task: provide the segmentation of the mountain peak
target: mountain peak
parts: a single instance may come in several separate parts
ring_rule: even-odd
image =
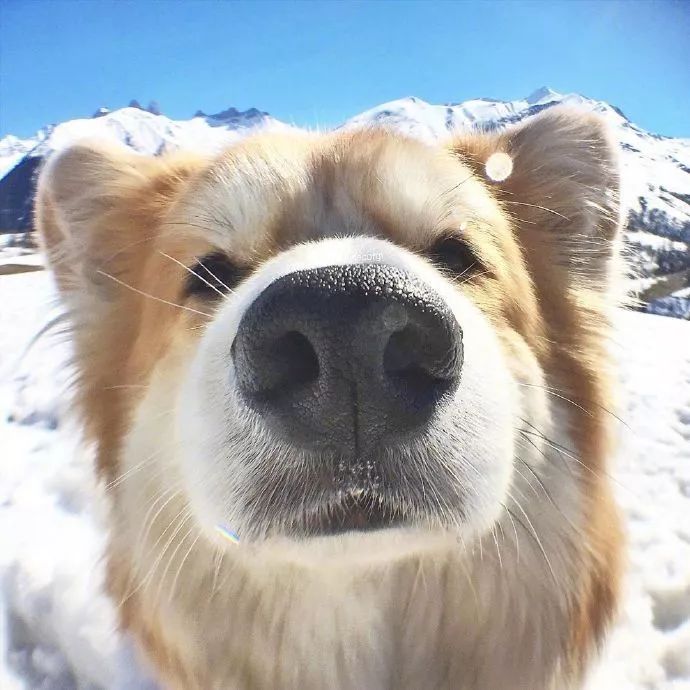
[[[248,119],[268,117],[269,113],[261,111],[256,108],[252,107],[247,110],[242,111],[232,106],[215,114],[206,115],[201,111],[197,111],[197,116],[202,116],[210,118],[214,120],[227,120]]]
[[[542,86],[536,90],[527,97],[526,101],[531,105],[544,101],[560,100],[563,95],[546,86]]]

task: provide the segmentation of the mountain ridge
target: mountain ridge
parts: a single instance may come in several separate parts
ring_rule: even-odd
[[[470,129],[501,129],[520,122],[544,110],[559,104],[597,113],[607,122],[619,145],[627,222],[625,234],[626,247],[642,302],[655,311],[655,301],[663,297],[662,311],[690,318],[690,296],[685,297],[690,284],[690,139],[668,137],[646,131],[631,121],[614,105],[575,93],[563,94],[543,85],[524,98],[511,101],[487,98],[473,98],[458,103],[430,104],[414,95],[380,104],[346,120],[339,127],[385,126],[427,141],[437,141],[455,132]],[[0,232],[30,230],[34,175],[42,158],[81,138],[100,138],[119,142],[143,154],[156,155],[179,148],[212,153],[257,129],[285,129],[291,126],[256,108],[240,110],[232,106],[211,115],[199,110],[188,120],[175,120],[163,115],[155,101],[144,108],[135,100],[129,106],[113,110],[99,108],[91,118],[80,118],[46,126],[26,140],[8,134],[0,140]]]

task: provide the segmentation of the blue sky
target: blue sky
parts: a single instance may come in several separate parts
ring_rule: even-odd
[[[531,2],[434,2],[379,1],[375,2],[292,2],[120,1],[0,0],[0,134],[30,135],[44,124],[90,115],[100,106],[121,107],[135,97],[143,103],[156,99],[164,113],[175,118],[188,118],[199,108],[211,114],[232,105],[242,109],[255,106],[283,120],[306,126],[331,125],[382,102],[412,94],[434,103],[458,102],[473,97],[520,98],[544,84],[563,92],[575,91],[612,102],[643,128],[666,135],[690,137],[690,4],[687,0]]]

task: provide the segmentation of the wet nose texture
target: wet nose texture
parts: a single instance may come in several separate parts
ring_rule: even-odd
[[[312,449],[329,449],[354,458],[379,446],[403,441],[419,433],[455,390],[459,382],[463,358],[462,330],[442,299],[425,284],[405,271],[386,264],[353,264],[318,268],[290,273],[270,284],[256,299],[241,320],[232,350],[237,381],[244,402],[264,417],[270,429],[287,442]]]

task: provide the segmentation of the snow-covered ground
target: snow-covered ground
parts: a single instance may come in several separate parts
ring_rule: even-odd
[[[69,345],[59,336],[42,336],[27,353],[26,347],[34,334],[55,314],[50,276],[43,271],[0,276],[0,689],[5,690],[142,690],[154,687],[134,658],[130,645],[115,632],[113,609],[100,592],[102,573],[100,555],[103,539],[97,490],[92,481],[88,451],[79,448],[78,435],[66,415],[64,388],[69,379]],[[616,345],[625,392],[621,426],[621,451],[614,472],[618,496],[626,512],[631,546],[627,594],[622,619],[588,690],[690,690],[690,323],[656,316],[627,312],[620,314]]]
[[[624,387],[620,429],[621,447],[613,472],[618,498],[626,513],[630,544],[627,594],[622,619],[605,655],[604,662],[593,679],[591,690],[690,690],[690,323],[655,315],[621,311],[619,315],[615,346]]]

